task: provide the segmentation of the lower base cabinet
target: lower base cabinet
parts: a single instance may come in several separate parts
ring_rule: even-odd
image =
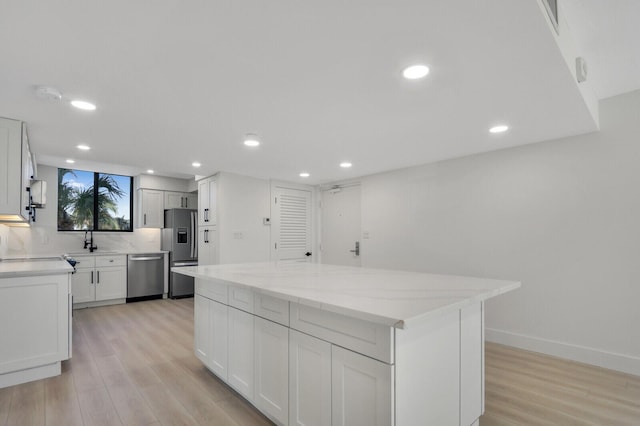
[[[332,345],[331,352],[331,378],[332,426],[386,426],[394,424],[393,413],[392,387],[393,366],[381,362],[342,348]]]
[[[331,344],[322,340],[290,329],[289,334],[289,391],[290,399],[289,424],[297,426],[331,426],[331,389],[332,383],[331,366]]]
[[[255,404],[257,408],[279,423],[284,425],[288,424],[289,408],[288,377],[289,373],[288,355],[289,351],[289,337],[288,328],[276,323],[254,316],[255,350]]]
[[[484,407],[483,390],[483,303],[468,306],[406,329],[391,330],[391,341],[371,323],[287,302],[261,294],[254,295],[244,287],[234,288],[218,282],[210,283],[197,280],[194,311],[195,353],[206,366],[278,425],[313,426],[359,426],[476,425]],[[384,348],[391,348],[393,353],[390,361],[384,359],[388,352]]]
[[[228,384],[236,390],[250,402],[254,403],[254,317],[250,314],[235,308],[229,307],[228,322]]]

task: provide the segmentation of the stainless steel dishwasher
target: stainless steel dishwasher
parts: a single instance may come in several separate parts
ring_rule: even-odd
[[[144,300],[162,297],[164,290],[165,271],[164,270],[164,253],[146,253],[142,254],[128,254],[127,282],[127,302]]]

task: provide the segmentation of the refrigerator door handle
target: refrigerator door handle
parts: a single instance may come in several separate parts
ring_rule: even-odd
[[[197,232],[196,225],[197,221],[196,216],[196,212],[192,211],[190,217],[191,215],[191,258],[197,258]]]

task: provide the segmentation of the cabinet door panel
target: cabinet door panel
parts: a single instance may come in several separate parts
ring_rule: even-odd
[[[234,308],[229,307],[229,313],[228,318],[229,322],[228,333],[229,350],[228,353],[229,359],[228,384],[234,388],[248,400],[254,402],[254,328],[253,315],[247,313]]]
[[[198,294],[194,294],[194,350],[195,354],[204,364],[208,366],[210,341],[210,300]]]
[[[164,209],[185,208],[184,194],[179,192],[170,192],[166,191],[168,192],[164,192]]]
[[[138,227],[145,228],[162,228],[164,225],[164,196],[163,191],[156,190],[140,189],[139,192],[139,220]]]
[[[77,269],[76,273],[72,275],[71,281],[72,285],[73,302],[76,303],[91,302],[95,300],[95,273],[94,269]]]
[[[331,344],[327,342],[293,330],[289,330],[290,339],[289,354],[290,368],[289,377],[290,411],[289,420],[291,425],[302,426],[331,426]]]
[[[209,328],[211,347],[210,345],[209,368],[224,381],[228,381],[228,316],[229,310],[228,306],[211,300],[209,304],[210,309],[209,316],[210,323]]]
[[[198,224],[201,226],[206,226],[209,224],[206,220],[207,212],[208,211],[204,210],[209,208],[209,185],[210,179],[205,179],[198,181]]]
[[[393,425],[393,388],[392,382],[393,366],[375,360],[345,349],[332,345],[332,426],[388,426]]]
[[[123,298],[126,298],[126,268],[122,267],[115,267],[111,268],[104,268],[96,269],[95,286],[95,301]]]
[[[259,409],[283,425],[288,425],[288,346],[289,340],[288,329],[283,326],[255,316],[254,320],[255,346],[255,403]]]

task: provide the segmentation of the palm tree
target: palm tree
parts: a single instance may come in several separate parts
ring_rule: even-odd
[[[58,230],[75,230],[79,229],[94,230],[94,199],[96,192],[94,185],[83,189],[75,188],[63,180],[67,174],[76,175],[72,169],[59,169],[58,178],[59,193],[58,198]],[[131,223],[123,219],[116,217],[118,210],[117,201],[127,193],[120,188],[117,182],[112,175],[104,174],[98,174],[98,229],[105,230],[114,230],[123,229]]]

